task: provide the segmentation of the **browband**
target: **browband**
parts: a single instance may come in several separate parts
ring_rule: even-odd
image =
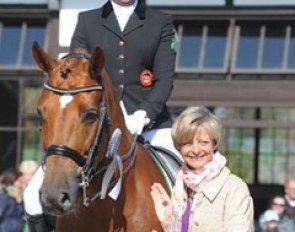
[[[44,83],[44,87],[47,89],[52,91],[56,93],[63,94],[76,94],[82,92],[94,91],[95,90],[102,91],[103,89],[103,87],[99,85],[88,86],[79,88],[67,89],[63,89],[54,87],[46,83]]]

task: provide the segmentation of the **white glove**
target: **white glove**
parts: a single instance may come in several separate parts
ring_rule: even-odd
[[[125,120],[127,127],[132,134],[141,134],[143,130],[144,126],[147,126],[145,125],[149,124],[150,120],[147,116],[147,115],[146,111],[142,110],[137,110],[139,111],[135,111],[132,115],[127,115],[127,118],[126,116]]]

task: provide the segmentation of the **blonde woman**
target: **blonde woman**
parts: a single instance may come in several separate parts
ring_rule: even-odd
[[[171,199],[160,184],[156,183],[151,187],[151,195],[154,201],[155,210],[165,232],[228,232],[232,231],[241,232],[248,232],[253,231],[253,202],[246,184],[238,177],[232,174],[226,166],[226,158],[218,152],[218,148],[221,138],[221,125],[220,120],[205,107],[191,107],[184,111],[176,120],[172,127],[172,136],[175,147],[180,153],[184,161],[183,167],[179,172],[176,179],[176,183],[172,191]]]

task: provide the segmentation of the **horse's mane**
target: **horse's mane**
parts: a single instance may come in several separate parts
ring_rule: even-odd
[[[109,75],[106,69],[104,68],[102,71],[101,75],[102,77],[102,82],[106,91],[106,97],[108,98],[107,103],[109,112],[107,113],[110,115],[116,115],[116,117],[112,117],[112,122],[110,123],[116,127],[122,128],[122,125],[120,125],[120,122],[124,122],[124,116],[121,110],[121,108],[119,102],[120,101],[118,97],[117,91],[118,91],[117,87],[112,84],[110,80]],[[123,118],[123,120],[118,120],[118,118]]]

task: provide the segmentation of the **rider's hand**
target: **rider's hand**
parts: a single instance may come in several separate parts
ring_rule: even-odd
[[[146,126],[150,121],[150,120],[147,116],[147,115],[146,111],[142,110],[137,110],[139,111],[135,111],[132,115],[127,115],[126,119],[126,123],[127,127],[132,134],[141,134],[143,130],[144,126]]]
[[[157,216],[165,232],[165,229],[169,228],[172,222],[172,203],[170,198],[166,191],[162,186],[162,185],[158,183],[154,183],[151,187],[151,194],[154,204]]]

